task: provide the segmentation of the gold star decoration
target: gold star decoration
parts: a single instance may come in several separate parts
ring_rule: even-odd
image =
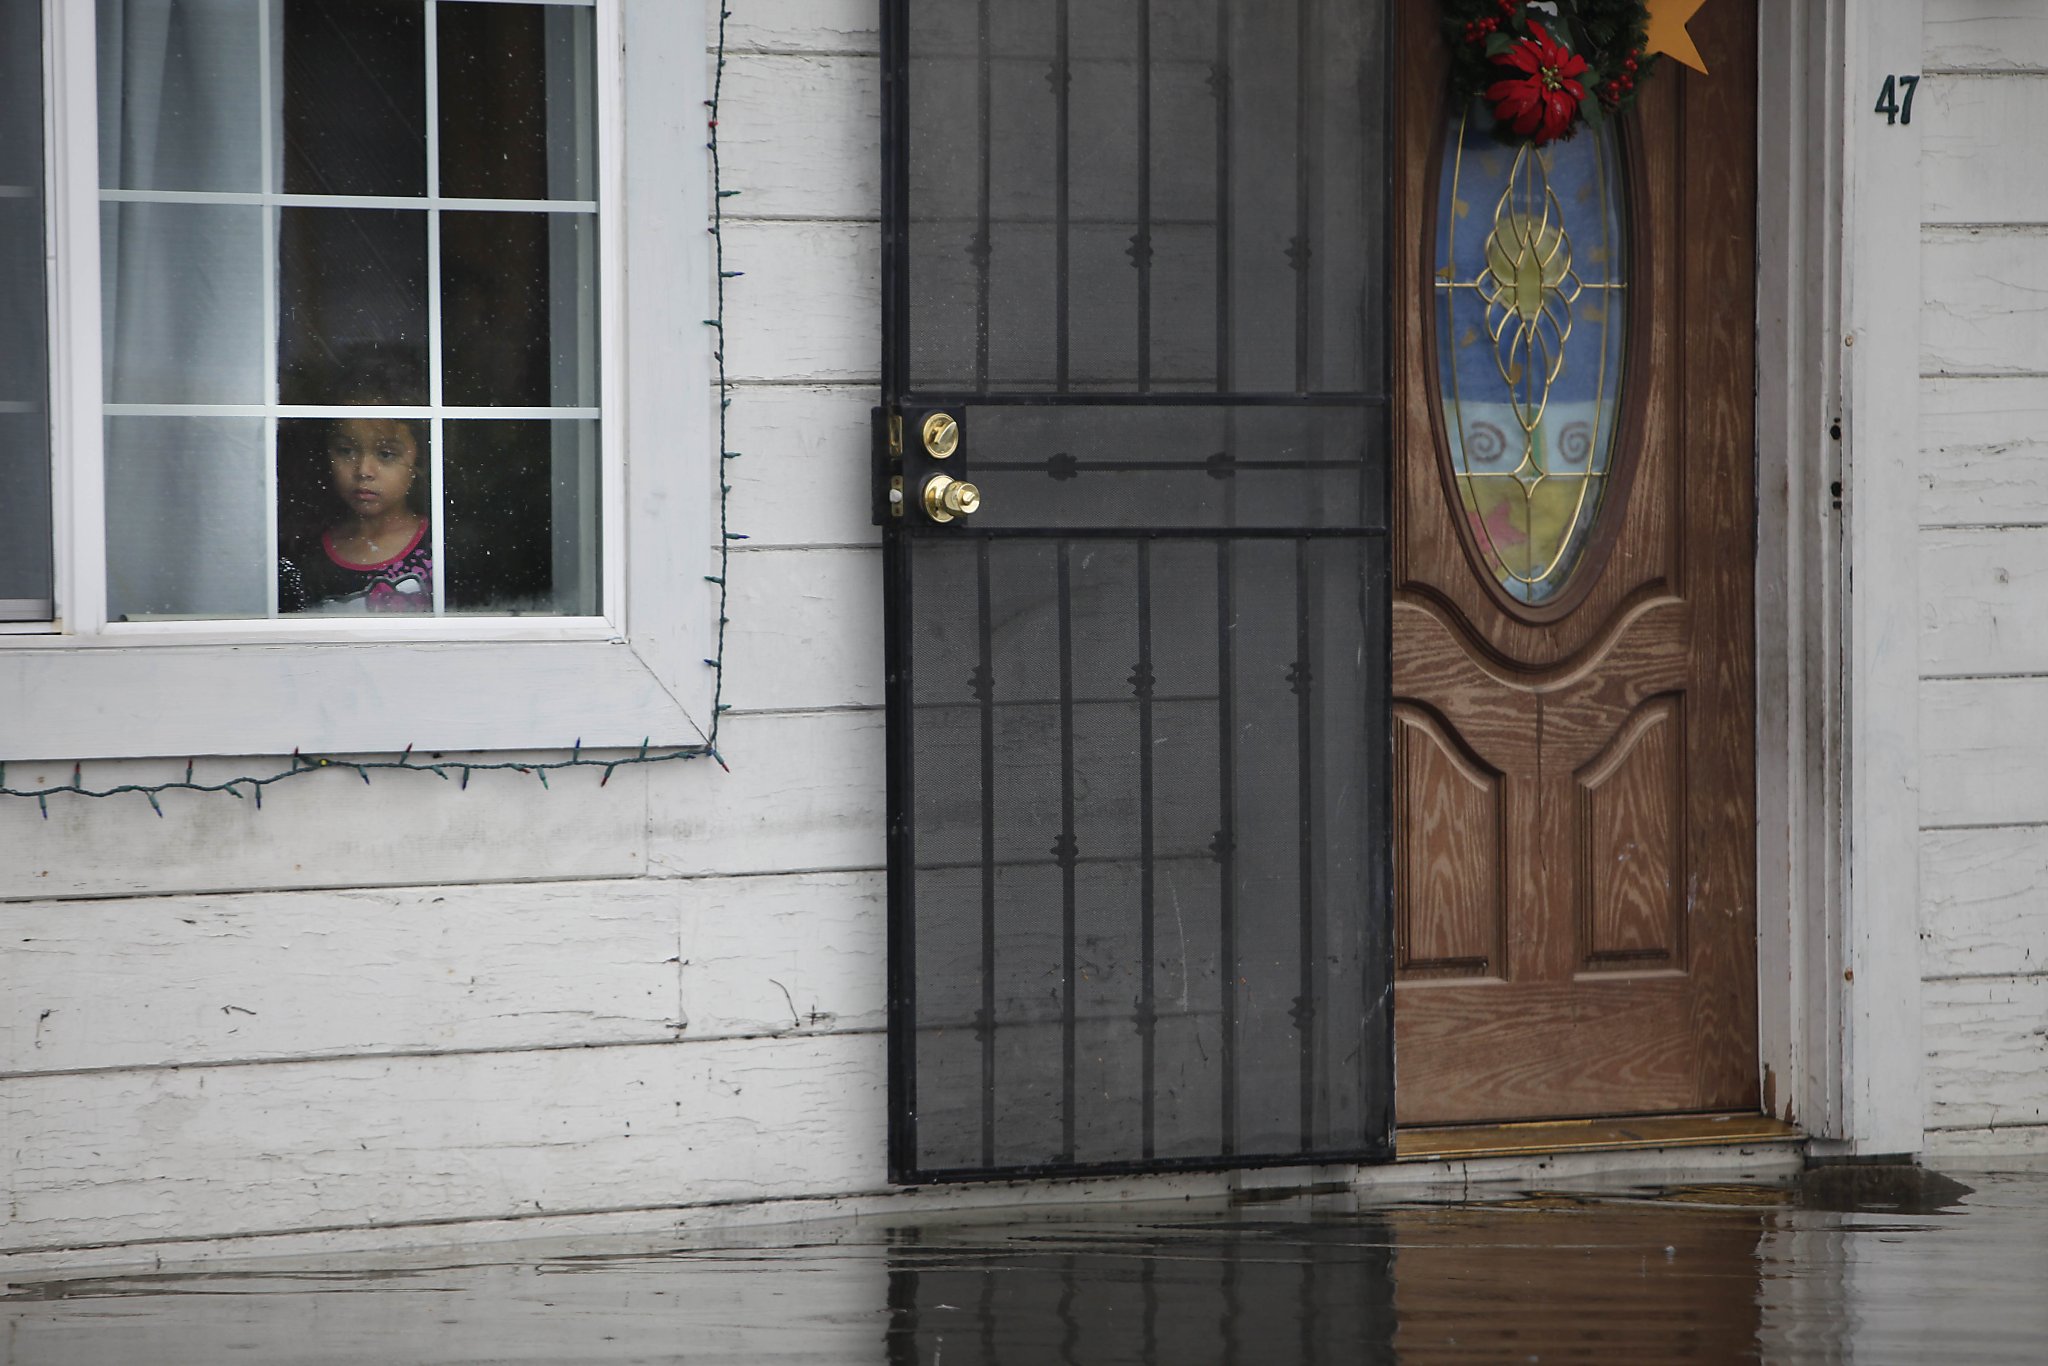
[[[1693,40],[1685,26],[1706,0],[1646,0],[1648,20],[1645,54],[1663,53],[1675,60],[1706,75],[1707,69]]]

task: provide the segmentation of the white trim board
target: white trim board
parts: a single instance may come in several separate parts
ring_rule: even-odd
[[[1758,778],[1759,1060],[1767,1109],[1815,1134],[1820,1151],[1918,1153],[1924,1124],[1918,939],[1918,629],[1917,496],[1919,281],[1919,129],[1873,112],[1884,76],[1919,74],[1924,0],[1834,0],[1800,5],[1759,4]]]

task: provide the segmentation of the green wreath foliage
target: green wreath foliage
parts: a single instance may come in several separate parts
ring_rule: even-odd
[[[1596,127],[1605,116],[1624,111],[1634,104],[1639,83],[1657,66],[1658,55],[1644,53],[1649,13],[1643,0],[1439,0],[1443,29],[1452,53],[1452,90],[1462,103],[1483,98],[1489,87],[1510,73],[1496,62],[1520,41],[1531,38],[1532,22],[1587,62],[1588,70],[1578,78],[1586,93],[1580,104],[1581,121]]]

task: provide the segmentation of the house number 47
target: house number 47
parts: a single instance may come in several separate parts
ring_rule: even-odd
[[[1920,79],[1918,75],[1887,75],[1884,80],[1873,112],[1885,115],[1888,125],[1910,125],[1914,99]]]

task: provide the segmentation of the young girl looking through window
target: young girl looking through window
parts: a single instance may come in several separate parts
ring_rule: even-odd
[[[415,504],[415,491],[426,486],[424,444],[416,420],[384,417],[348,417],[328,422],[324,451],[333,490],[344,511],[316,537],[285,553],[279,564],[279,611],[284,612],[430,612],[433,607],[433,566],[430,520]]]

